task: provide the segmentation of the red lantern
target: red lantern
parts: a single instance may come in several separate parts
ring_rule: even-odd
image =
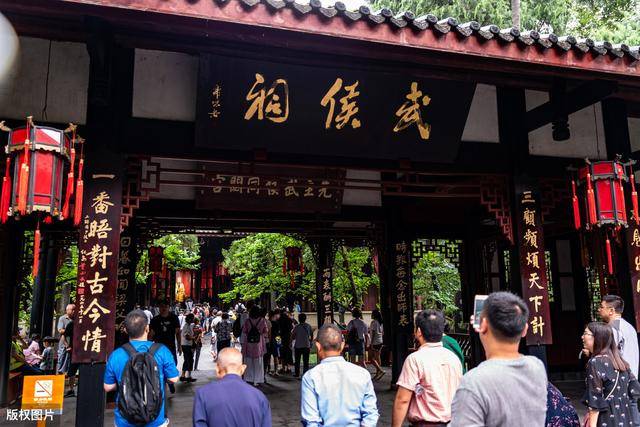
[[[295,275],[297,271],[301,274],[304,274],[304,268],[302,252],[301,248],[297,247],[285,247],[285,257],[283,263],[283,273],[285,274],[289,273],[292,289],[295,285]]]
[[[229,276],[229,274],[227,268],[225,268],[222,262],[218,262],[216,266],[216,271],[215,273],[216,277],[225,277]]]
[[[623,182],[629,181],[623,164],[618,161],[605,161],[601,162],[594,162],[580,169],[578,175],[581,184],[586,183],[587,201],[588,223],[600,227],[606,225],[627,226],[627,217]]]
[[[148,252],[149,256],[149,270],[154,273],[162,273],[163,267],[163,259],[164,255],[163,252],[163,248],[159,246],[153,246],[149,248]]]

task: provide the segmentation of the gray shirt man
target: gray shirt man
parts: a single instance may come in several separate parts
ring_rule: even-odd
[[[539,427],[544,427],[547,407],[547,377],[545,367],[540,360],[532,356],[524,356],[514,360],[495,359],[487,360],[467,373],[463,378],[452,403],[452,418],[449,427],[512,427],[516,426]]]
[[[638,344],[638,336],[635,328],[628,322],[622,318],[614,320],[611,324],[614,334],[614,336],[622,357],[629,365],[632,372],[637,379],[638,377],[638,370],[640,362],[640,358]]]

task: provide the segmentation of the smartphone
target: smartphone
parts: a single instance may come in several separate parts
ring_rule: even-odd
[[[474,329],[479,329],[480,325],[481,315],[484,305],[485,301],[488,297],[488,295],[476,295],[474,299],[474,318],[473,325]]]

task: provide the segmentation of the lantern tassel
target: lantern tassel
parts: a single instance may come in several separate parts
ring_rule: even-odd
[[[613,264],[611,246],[610,240],[608,236],[607,237],[605,244],[606,242],[606,249],[607,261],[608,271],[610,275],[613,275]]]
[[[74,223],[75,227],[80,224],[82,215],[83,193],[83,182],[82,175],[83,173],[84,159],[80,158],[78,170],[78,176],[76,185],[75,196]]]
[[[618,198],[620,202],[622,217],[622,221],[626,224],[628,219],[627,216],[626,207],[626,203],[622,179],[619,179],[618,194]]]
[[[29,178],[29,150],[30,144],[28,140],[26,140],[24,145],[25,149],[23,156],[23,161],[21,165],[18,184],[18,212],[22,215],[26,215],[27,209],[28,184]]]
[[[70,170],[68,174],[67,181],[67,185],[64,204],[62,214],[63,219],[69,218],[70,214],[70,207],[71,197],[73,196],[75,185],[74,175],[75,153],[75,149],[72,147],[71,151]]]
[[[638,195],[635,186],[635,176],[631,165],[629,166],[630,172],[629,177],[630,177],[632,193],[631,194],[633,218],[637,225],[640,222],[638,204]]]
[[[574,222],[574,226],[576,230],[580,229],[581,225],[580,213],[579,208],[579,204],[576,192],[576,185],[575,180],[572,180],[571,185],[572,183],[572,191],[573,193],[572,198],[573,206]]]
[[[292,272],[290,272],[290,280],[291,288],[294,289],[295,287],[295,274]]]
[[[11,161],[10,157],[7,157],[6,162],[5,176],[3,178],[2,188],[2,192],[0,200],[0,222],[4,224],[7,222],[8,218],[9,207],[11,202],[11,176],[10,171]]]
[[[587,172],[586,182],[587,180],[587,200],[589,217],[589,221],[592,225],[596,224],[597,220],[597,214],[596,209],[595,196],[591,181],[591,174]]]
[[[32,275],[34,278],[37,276],[39,264],[40,246],[40,224],[39,221],[34,234],[33,257],[33,262]]]

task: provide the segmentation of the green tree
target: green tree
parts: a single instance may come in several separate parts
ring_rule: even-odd
[[[229,250],[223,250],[224,264],[232,276],[233,287],[230,291],[219,295],[226,303],[237,298],[248,300],[259,298],[262,294],[274,292],[278,301],[283,303],[287,294],[294,295],[300,299],[312,298],[314,294],[315,275],[315,266],[310,248],[304,243],[292,237],[281,234],[271,233],[258,233],[233,241]],[[305,272],[301,277],[297,277],[295,288],[291,287],[290,276],[283,274],[282,268],[284,257],[284,249],[289,246],[302,247]]]
[[[362,303],[362,296],[368,291],[371,286],[379,286],[379,277],[373,272],[373,268],[364,268],[368,265],[371,266],[371,256],[369,248],[363,247],[348,248],[344,246],[337,251],[335,259],[333,271],[334,275],[333,282],[333,297],[336,302],[347,308],[354,306],[360,306]]]
[[[437,252],[427,252],[423,258],[412,268],[413,275],[414,297],[421,296],[424,304],[427,308],[434,308],[441,309],[448,319],[453,319],[455,314],[461,309],[457,306],[456,295],[461,289],[461,283],[459,271],[453,264],[449,263],[443,255]]]
[[[199,243],[196,235],[186,234],[170,234],[154,240],[154,245],[163,247],[163,252],[168,268],[172,270],[195,270],[200,268],[200,264]]]

